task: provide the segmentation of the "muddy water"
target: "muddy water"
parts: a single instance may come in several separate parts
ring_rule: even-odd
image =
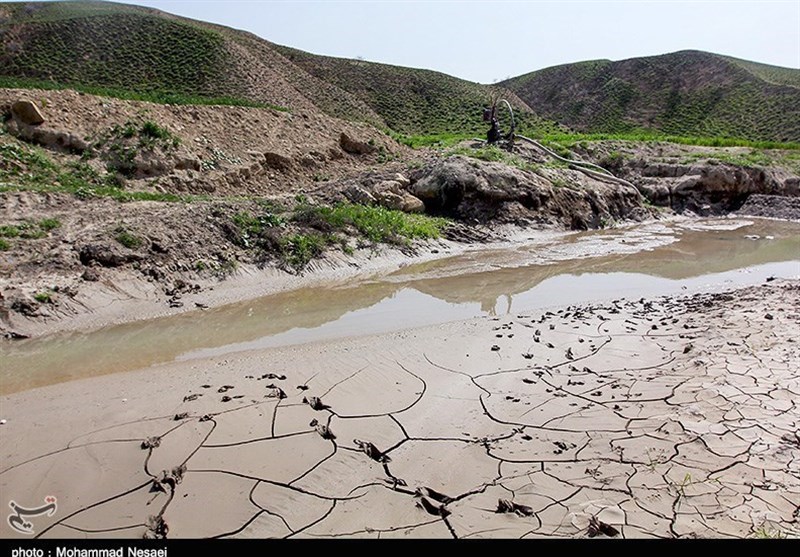
[[[404,268],[394,273],[321,288],[304,289],[228,306],[132,324],[114,326],[87,333],[66,333],[28,341],[6,342],[0,346],[0,395],[77,378],[136,369],[177,359],[184,360],[251,349],[383,332],[486,315],[497,315],[605,299],[687,293],[762,282],[768,277],[800,278],[800,223],[759,220],[712,219],[649,224],[582,233],[534,235],[518,246],[496,250],[476,250],[461,255]]]

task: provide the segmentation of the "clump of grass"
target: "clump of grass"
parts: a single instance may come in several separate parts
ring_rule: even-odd
[[[143,244],[143,240],[123,227],[118,227],[115,231],[115,235],[114,237],[117,242],[129,249],[137,249]]]
[[[0,237],[9,238],[15,238],[20,235],[20,231],[18,227],[11,225],[0,225]]]
[[[438,238],[448,223],[447,219],[416,214],[409,214],[399,211],[376,207],[347,203],[343,203],[330,207],[320,207],[302,206],[295,212],[294,220],[326,232],[340,231],[349,226],[354,228],[364,237],[374,243],[408,244],[412,240]]]
[[[254,243],[258,243],[267,240],[269,244],[272,244],[271,237],[266,239],[267,231],[274,228],[282,228],[286,226],[286,222],[282,216],[269,210],[259,215],[254,215],[248,212],[241,211],[237,213],[232,217],[232,221],[239,233],[233,238],[234,242],[243,247],[248,248]]]
[[[6,251],[10,249],[11,248],[11,244],[6,240],[4,238],[0,238],[0,251]]]
[[[41,291],[43,292],[38,292],[34,294],[34,298],[37,302],[42,303],[52,303],[52,298],[50,293],[46,291]]]
[[[608,154],[599,161],[599,165],[604,168],[608,170],[613,172],[618,171],[622,168],[625,160],[625,156],[621,153],[617,151],[613,151]]]
[[[777,529],[770,528],[766,526],[761,526],[754,532],[753,536],[758,539],[785,539],[788,537],[787,534]]]
[[[27,221],[14,225],[0,225],[0,237],[8,238],[37,239],[45,237],[50,231],[61,226],[61,222],[53,218],[46,218],[36,222]]]
[[[58,219],[54,218],[46,218],[39,221],[38,225],[41,230],[45,232],[48,232],[55,229],[60,227],[61,223]]]
[[[106,131],[98,135],[92,145],[91,154],[99,154],[101,159],[105,160],[107,168],[110,172],[118,172],[127,177],[132,177],[137,169],[136,160],[137,154],[141,151],[153,152],[159,150],[167,153],[180,146],[180,138],[175,135],[167,129],[149,120],[141,121],[128,120],[122,124],[116,124]],[[83,172],[87,172],[86,168],[82,168]]]
[[[330,244],[332,240],[330,236],[312,232],[310,233],[298,233],[283,237],[280,241],[280,251],[281,257],[284,263],[299,272],[303,269],[314,259],[321,256],[326,246]]]

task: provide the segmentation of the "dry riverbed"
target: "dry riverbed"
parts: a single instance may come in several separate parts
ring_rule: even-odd
[[[31,519],[37,537],[237,536],[242,537],[536,537],[540,536],[703,537],[797,536],[800,499],[800,344],[800,281],[782,280],[721,293],[609,302],[476,319],[370,337],[237,353],[44,387],[2,397],[0,491],[23,506],[40,506],[47,496],[57,497],[57,512]],[[0,536],[18,536],[4,521]]]

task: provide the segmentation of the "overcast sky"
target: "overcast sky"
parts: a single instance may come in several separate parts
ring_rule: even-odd
[[[268,40],[314,53],[437,70],[472,81],[488,83],[554,65],[593,59],[623,59],[691,49],[703,50],[785,67],[800,68],[800,0],[718,1],[545,1],[525,0],[502,2],[430,0],[337,1],[215,0],[143,0],[130,3],[155,7],[168,12],[246,30]]]

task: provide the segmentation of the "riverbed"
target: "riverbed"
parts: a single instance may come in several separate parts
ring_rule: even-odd
[[[718,218],[647,223],[579,233],[534,233],[518,244],[500,249],[475,249],[459,255],[407,266],[395,272],[333,283],[325,287],[304,288],[235,304],[156,319],[100,328],[92,331],[60,333],[34,339],[3,343],[1,348],[0,395],[74,379],[138,369],[173,361],[190,360],[251,350],[396,331],[487,315],[502,316],[531,310],[597,301],[699,292],[762,283],[770,278],[800,278],[800,223],[761,219]]]

